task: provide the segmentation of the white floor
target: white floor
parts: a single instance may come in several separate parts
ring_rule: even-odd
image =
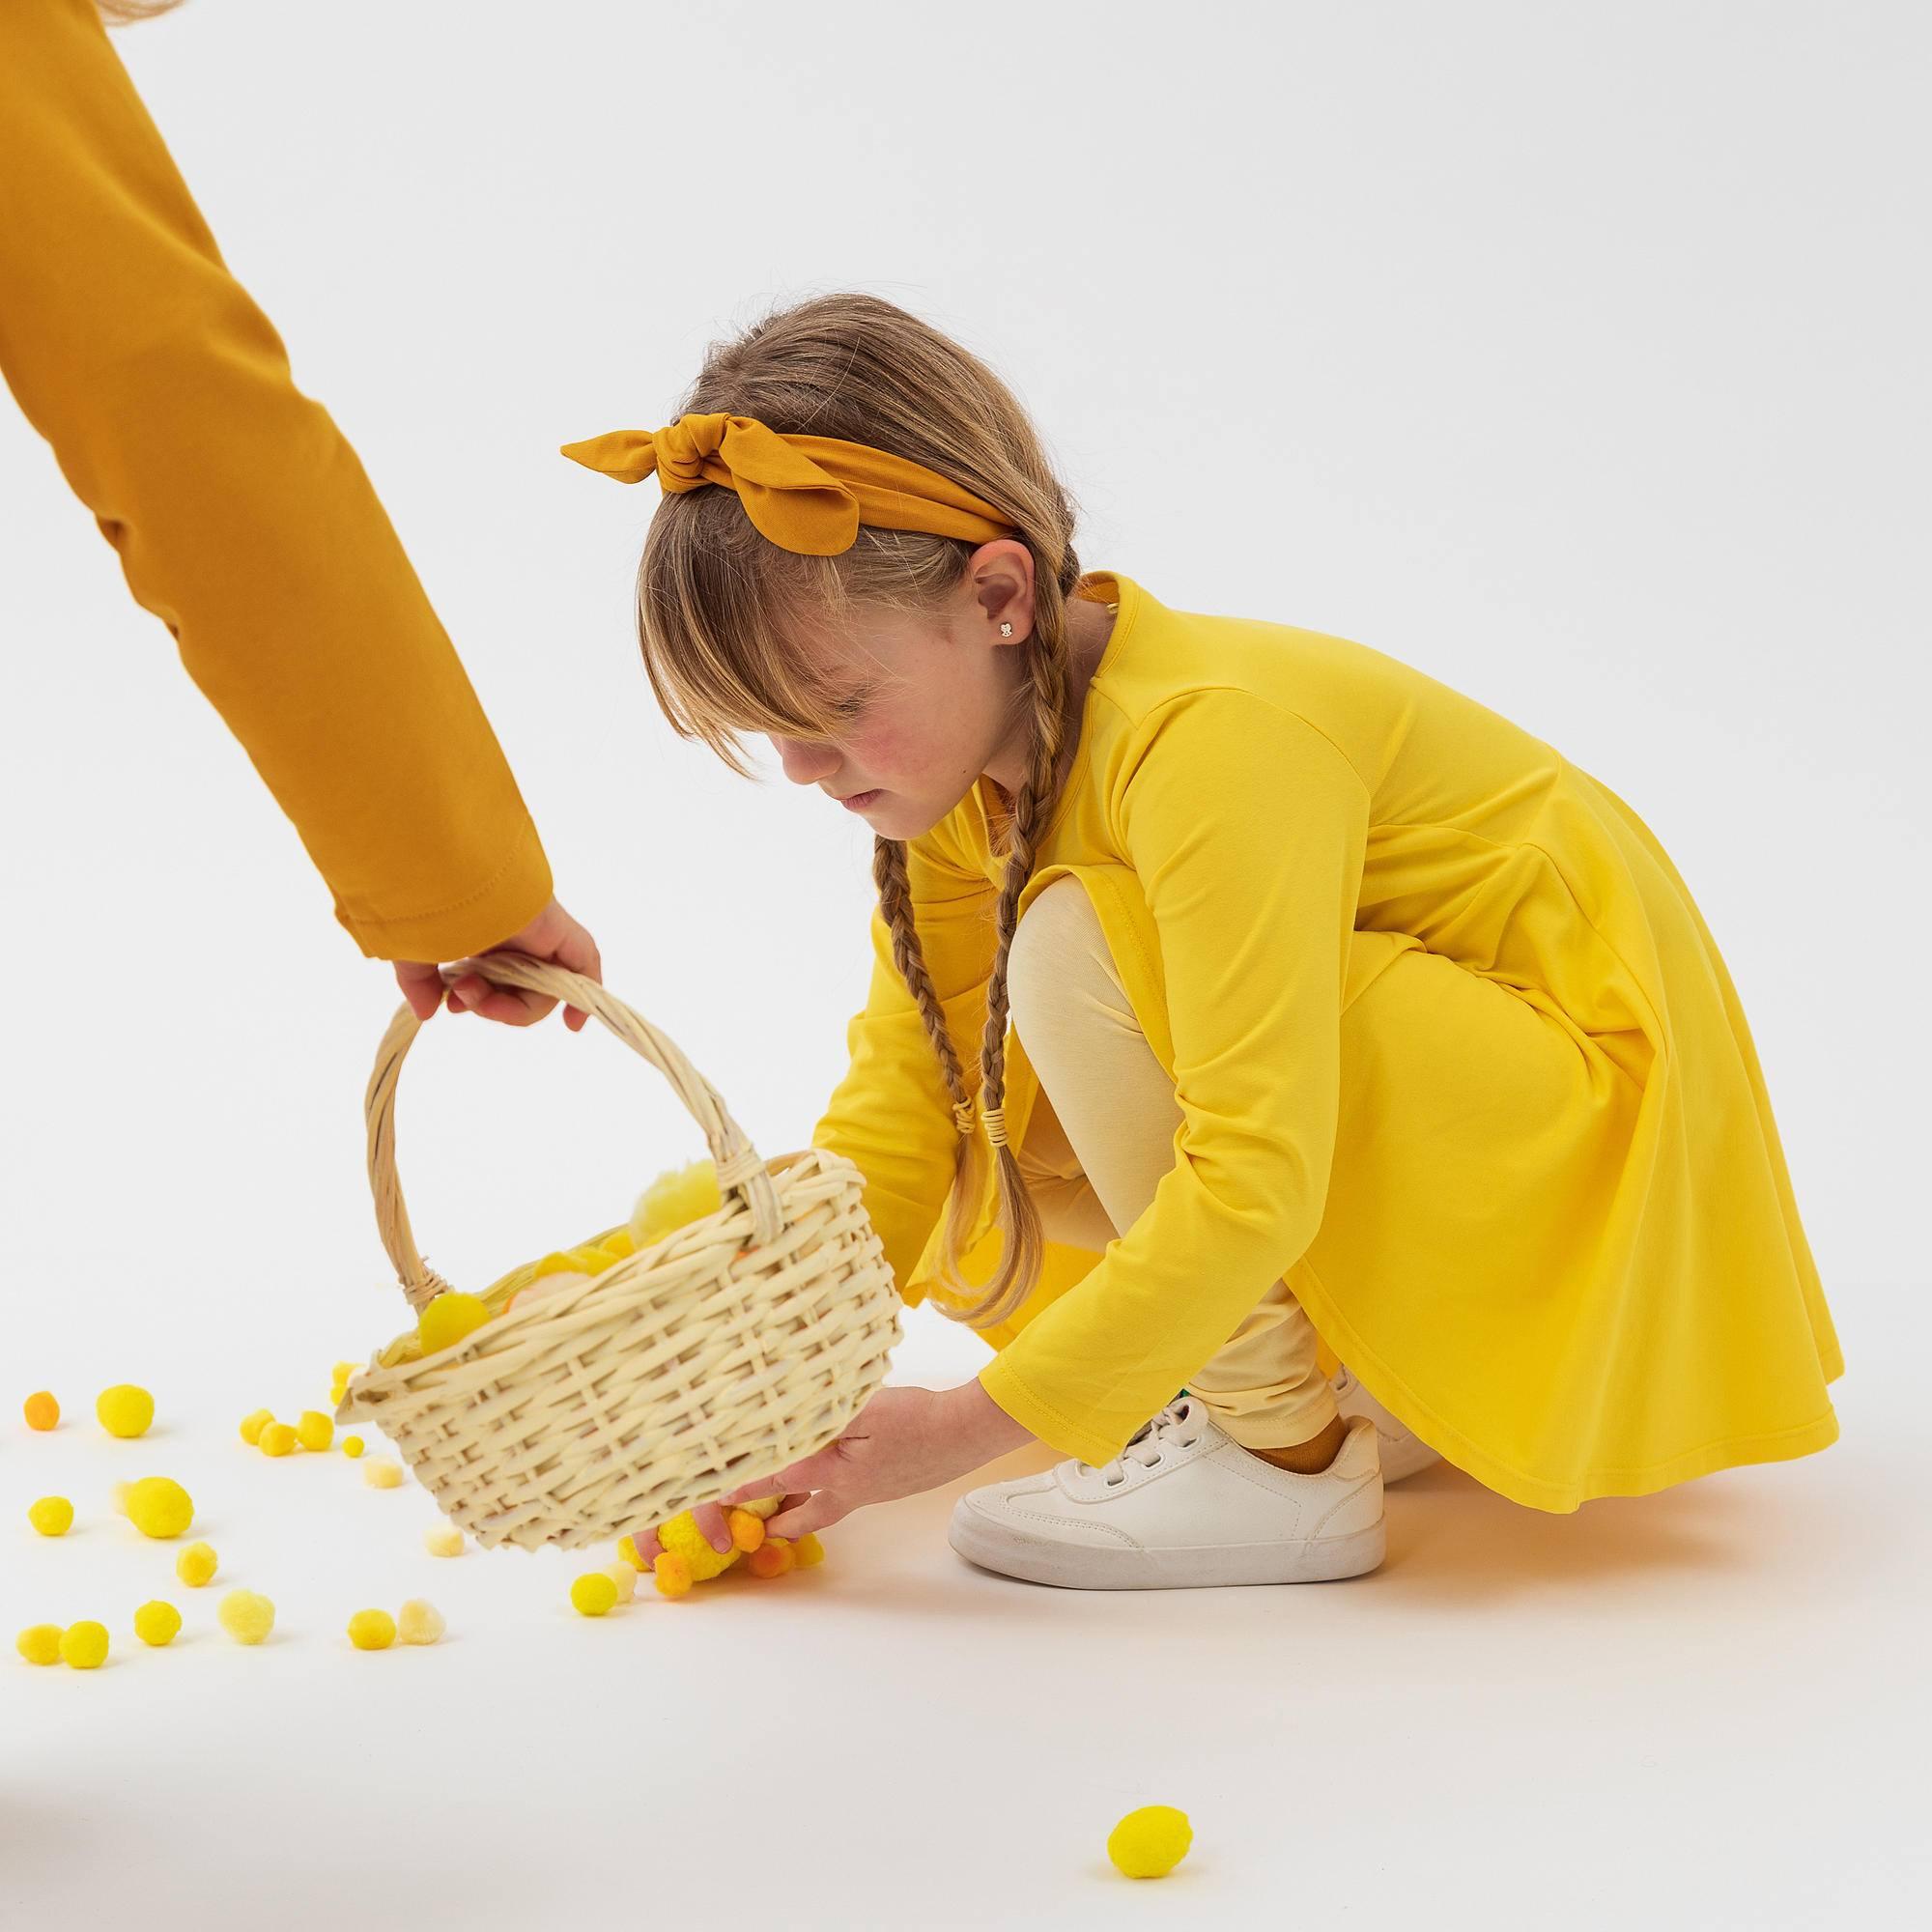
[[[1102,1595],[1037,1590],[969,1570],[945,1546],[946,1495],[862,1515],[830,1534],[822,1570],[582,1621],[564,1605],[575,1558],[424,1554],[425,1495],[369,1491],[339,1456],[270,1463],[234,1440],[233,1422],[263,1391],[197,1382],[185,1350],[144,1443],[111,1443],[84,1413],[46,1437],[0,1426],[6,1627],[96,1614],[114,1629],[115,1656],[99,1674],[0,1667],[0,1918],[61,1927],[132,1916],[147,1927],[540,1927],[647,1923],[832,1927],[1133,1924],[1792,1927],[1919,1923],[1924,1902],[1922,1411],[1909,1351],[1867,1350],[1847,1318],[1842,1442],[1823,1455],[1554,1518],[1518,1509],[1439,1466],[1390,1492],[1390,1559],[1371,1579],[1294,1589]],[[224,1570],[207,1593],[173,1586],[171,1550],[142,1542],[106,1505],[115,1478],[156,1468],[187,1482]],[[1174,1878],[1136,1886],[1112,1874],[1102,1845],[1116,1817],[1146,1802],[1186,1808],[1197,1845]],[[349,1611],[423,1593],[444,1608],[451,1632],[438,1650],[355,1654],[342,1634]],[[268,1590],[281,1612],[270,1645],[244,1652],[213,1627],[214,1599],[233,1582]],[[915,1316],[899,1372],[943,1380],[969,1367],[972,1343]],[[128,1616],[151,1593],[185,1605],[189,1627],[170,1652],[140,1651]],[[82,1519],[61,1544],[25,1528],[25,1502],[49,1491],[72,1495]]]

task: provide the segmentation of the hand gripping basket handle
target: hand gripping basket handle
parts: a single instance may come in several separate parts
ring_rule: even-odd
[[[548,995],[590,1013],[665,1075],[707,1139],[723,1198],[739,1197],[750,1209],[757,1242],[776,1240],[782,1222],[775,1184],[764,1163],[716,1093],[674,1043],[596,981],[527,955],[506,952],[459,962],[441,970],[446,987],[474,972],[496,983]],[[395,1165],[395,1094],[402,1063],[421,1025],[407,1003],[397,1012],[382,1041],[365,1097],[368,1169],[381,1237],[411,1305],[418,1311],[450,1285],[426,1265],[415,1245]]]

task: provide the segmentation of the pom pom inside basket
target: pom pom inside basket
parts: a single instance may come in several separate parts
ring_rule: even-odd
[[[533,1277],[534,1264],[510,1273],[482,1293],[495,1318],[449,1348],[415,1360],[391,1361],[393,1343],[352,1378],[336,1415],[380,1429],[450,1518],[483,1546],[575,1548],[659,1523],[827,1445],[882,1381],[898,1331],[898,1301],[880,1243],[862,1207],[863,1178],[851,1161],[817,1148],[762,1160],[717,1095],[670,1040],[593,981],[517,953],[495,953],[444,969],[448,983],[471,970],[583,1008],[666,1075],[708,1140],[723,1194],[721,1208],[600,1272],[505,1305]],[[417,1310],[447,1287],[416,1251],[395,1169],[394,1098],[401,1064],[419,1025],[405,1005],[385,1034],[366,1096],[370,1174],[380,1231],[407,1297]]]

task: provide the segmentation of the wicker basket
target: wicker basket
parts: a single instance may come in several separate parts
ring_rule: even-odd
[[[442,1510],[482,1546],[574,1547],[657,1524],[832,1442],[882,1380],[898,1330],[898,1300],[878,1238],[861,1206],[862,1176],[849,1159],[816,1149],[763,1161],[715,1093],[669,1039],[593,981],[520,953],[496,953],[445,969],[446,983],[478,970],[494,982],[546,994],[588,1011],[668,1078],[707,1139],[723,1195],[720,1209],[592,1277],[502,1307],[535,1273],[531,1263],[483,1292],[496,1318],[450,1349],[402,1361],[403,1336],[351,1378],[337,1419],[372,1424],[390,1439]],[[396,1080],[419,1024],[405,1005],[386,1031],[367,1091],[368,1165],[381,1236],[411,1305],[417,1310],[449,1286],[418,1255],[396,1174],[394,1121]]]

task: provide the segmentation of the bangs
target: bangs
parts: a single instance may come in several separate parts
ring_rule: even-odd
[[[679,736],[704,742],[740,776],[753,776],[740,743],[747,734],[768,733],[805,739],[830,739],[840,724],[837,694],[810,647],[810,639],[844,603],[844,586],[832,558],[793,554],[772,546],[751,529],[734,496],[724,491],[702,491],[663,502],[652,521],[638,577],[638,624],[644,666],[660,708]]]

